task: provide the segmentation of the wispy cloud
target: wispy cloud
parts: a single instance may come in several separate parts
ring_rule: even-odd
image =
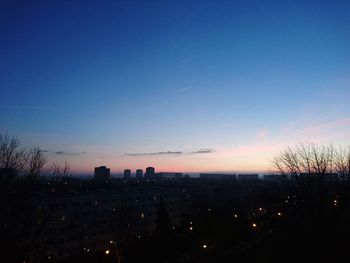
[[[269,130],[267,129],[261,129],[263,130],[258,130],[255,135],[256,140],[257,139],[260,139],[265,138],[268,134]]]
[[[186,91],[190,89],[190,87],[185,87],[187,88],[176,89],[178,90],[173,91],[173,94],[181,93]]]
[[[216,151],[212,149],[200,149],[200,150],[189,153],[192,154],[204,154],[213,153]]]
[[[180,155],[184,153],[181,151],[166,151],[164,152],[159,152],[143,153],[130,153],[124,154],[127,156],[146,156],[163,155]]]
[[[344,119],[339,119],[327,122],[321,122],[313,123],[307,126],[304,130],[305,133],[311,133],[309,134],[324,132],[331,130],[335,130],[341,127],[343,128],[345,127],[349,127],[350,125],[350,118],[342,118]]]
[[[82,155],[88,153],[86,152],[72,152],[58,151],[53,152],[58,155]]]
[[[159,152],[141,153],[126,153],[125,156],[153,156],[170,155],[178,155],[195,154],[206,154],[215,152],[215,150],[211,149],[199,149],[201,150],[190,152],[176,151],[167,151]]]
[[[0,105],[1,108],[15,109],[30,110],[36,110],[43,111],[50,110],[54,110],[54,108],[46,107],[29,106],[13,105]]]

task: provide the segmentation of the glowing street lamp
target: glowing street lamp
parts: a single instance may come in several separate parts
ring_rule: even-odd
[[[282,213],[280,212],[277,213],[278,216],[282,216]]]
[[[107,255],[111,252],[108,250],[106,250],[105,253]]]
[[[256,222],[255,224],[254,222],[252,225],[253,228],[256,228],[257,226]]]
[[[204,244],[201,246],[205,249],[208,247],[206,246],[208,245]]]

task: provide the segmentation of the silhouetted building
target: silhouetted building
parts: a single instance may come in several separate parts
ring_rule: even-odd
[[[155,168],[153,167],[147,167],[146,170],[145,177],[148,178],[154,178],[155,176]]]
[[[101,182],[104,181],[108,181],[110,178],[110,169],[105,166],[101,166],[99,167],[95,167],[94,178],[96,180]]]
[[[136,172],[136,178],[142,178],[143,176],[143,170],[141,169],[137,169]]]
[[[238,180],[257,180],[259,179],[259,175],[257,174],[238,174],[237,176]]]
[[[129,169],[125,169],[124,172],[124,178],[131,178],[131,170]]]
[[[281,177],[280,175],[270,174],[264,174],[263,177],[264,180],[267,181],[276,181],[282,178]]]
[[[201,179],[205,179],[218,180],[229,179],[236,180],[236,174],[230,174],[214,173],[201,173],[200,176]]]
[[[26,230],[26,240],[31,243],[33,239],[40,232],[36,245],[42,244],[46,255],[50,256],[50,261],[57,262],[77,253],[92,253],[104,251],[113,242],[127,243],[137,239],[153,237],[156,233],[159,238],[168,237],[173,229],[187,228],[189,221],[199,221],[203,216],[203,208],[206,214],[211,211],[220,211],[229,207],[239,211],[242,215],[256,209],[255,202],[260,185],[249,184],[243,186],[230,179],[224,183],[215,181],[209,184],[204,180],[194,178],[190,180],[174,180],[171,184],[163,179],[155,183],[139,182],[140,187],[136,188],[132,180],[128,181],[116,179],[113,183],[123,185],[122,191],[117,187],[99,187],[93,188],[88,184],[81,189],[84,183],[79,181],[71,186],[74,191],[63,192],[57,204],[56,198],[44,198],[40,195],[33,211],[35,218],[41,218],[45,210],[55,206],[45,224],[38,224],[36,219]],[[105,178],[110,172],[106,166],[95,167],[95,178]],[[155,176],[154,168],[149,167],[148,174]],[[51,191],[44,195],[50,196]],[[274,190],[268,192],[274,195]],[[76,248],[81,248],[80,252]]]
[[[183,177],[183,173],[166,172],[159,172],[158,175],[159,177],[164,178],[179,178]]]

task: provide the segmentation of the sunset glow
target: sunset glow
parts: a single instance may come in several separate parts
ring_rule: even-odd
[[[16,136],[25,147],[38,146],[46,153],[50,162],[69,163],[72,173],[92,174],[94,166],[107,165],[113,173],[119,173],[127,168],[133,170],[153,166],[157,171],[200,172],[266,172],[270,170],[272,157],[286,147],[301,142],[312,142],[345,146],[350,143],[350,63],[349,42],[350,23],[345,11],[349,6],[342,2],[308,3],[293,1],[280,5],[278,1],[267,4],[257,1],[251,4],[238,0],[226,5],[210,2],[181,4],[176,2],[139,4],[123,1],[111,6],[92,2],[76,5],[67,2],[60,4],[24,3],[17,5],[10,2],[0,8],[2,25],[1,60],[0,132]]]

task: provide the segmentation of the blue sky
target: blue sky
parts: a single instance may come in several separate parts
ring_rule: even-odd
[[[163,170],[198,171],[266,171],[269,167],[269,158],[288,145],[307,140],[344,145],[349,144],[350,138],[350,7],[349,1],[72,1],[57,1],[30,3],[26,1],[3,1],[0,5],[0,28],[1,32],[0,51],[0,132],[17,136],[25,146],[37,145],[46,150],[51,161],[60,162],[67,160],[75,172],[92,171],[94,165],[106,164],[116,171],[153,165]]]

